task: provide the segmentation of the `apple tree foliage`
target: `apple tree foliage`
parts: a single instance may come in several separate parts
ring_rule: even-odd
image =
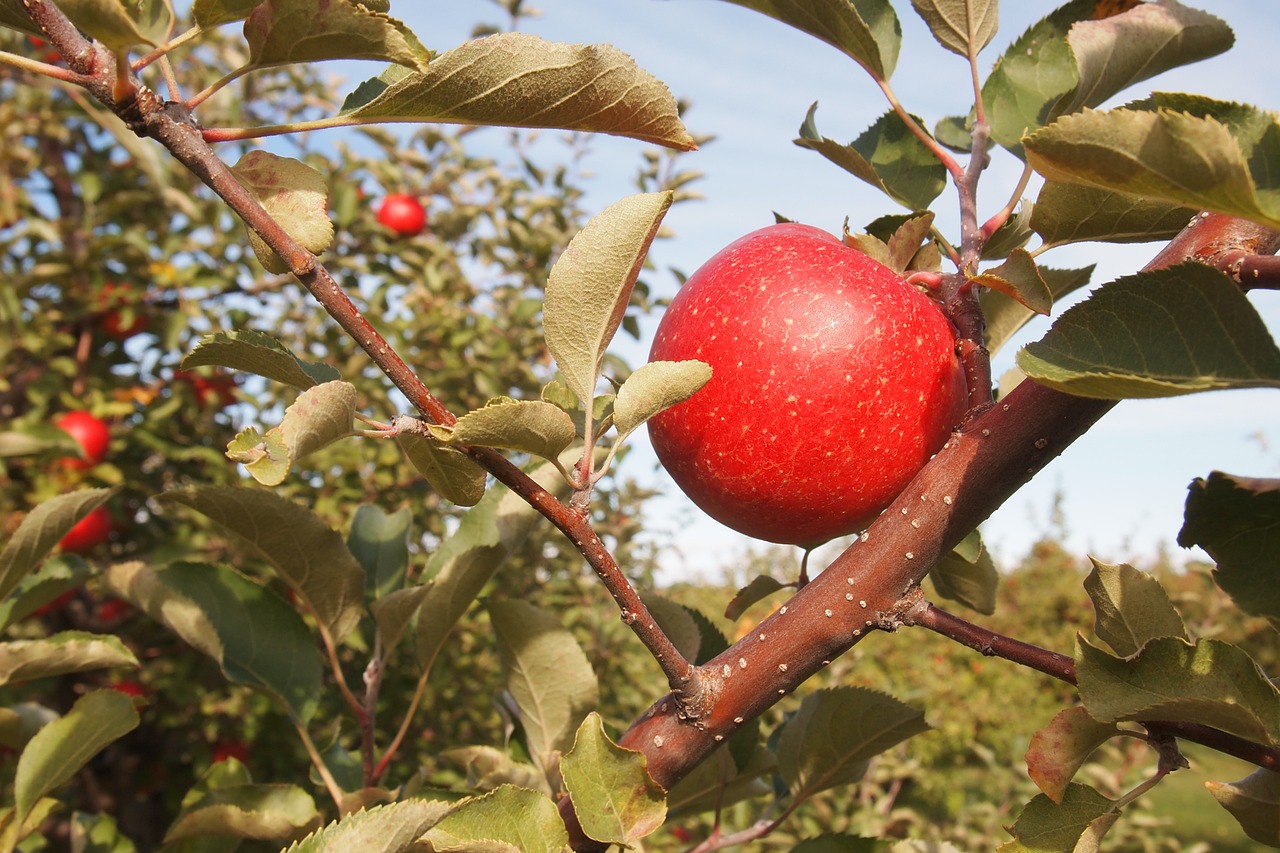
[[[612,46],[553,44],[512,28],[447,49],[427,45],[375,0],[198,0],[180,13],[168,2],[0,0],[0,324],[0,502],[5,512],[0,562],[1,745],[6,749],[0,850],[33,849],[59,833],[76,850],[595,850],[636,845],[673,817],[716,813],[707,851],[770,836],[823,791],[864,783],[882,755],[928,729],[922,709],[851,677],[838,659],[870,634],[923,628],[1074,686],[1078,700],[1041,725],[1025,755],[1038,794],[1019,813],[1001,850],[1095,850],[1153,786],[1186,763],[1178,744],[1192,741],[1254,763],[1257,772],[1208,792],[1254,841],[1280,847],[1280,693],[1246,649],[1189,626],[1160,582],[1133,567],[1097,564],[1084,584],[1096,622],[1059,652],[952,615],[930,599],[948,598],[982,618],[1001,600],[995,570],[975,529],[998,505],[1121,399],[1280,384],[1280,353],[1250,299],[1280,282],[1277,117],[1252,106],[1160,91],[1097,109],[1164,70],[1223,54],[1234,40],[1227,22],[1175,1],[1071,0],[988,58],[999,17],[996,0],[912,0],[946,57],[974,70],[974,98],[929,126],[892,94],[905,5],[881,0],[732,0],[840,50],[887,95],[885,111],[848,145],[821,135],[816,107],[800,120],[796,144],[883,191],[898,208],[844,239],[931,291],[958,327],[971,410],[948,444],[868,530],[812,580],[756,576],[726,605],[734,616],[769,598],[774,613],[729,641],[702,612],[651,592],[652,558],[638,538],[643,493],[618,473],[627,438],[650,417],[696,393],[709,376],[700,362],[653,363],[631,370],[608,347],[650,305],[642,274],[665,215],[695,177],[672,158],[697,147],[667,86]],[[1181,539],[1215,559],[1214,581],[1244,615],[1280,619],[1269,569],[1277,565],[1277,482],[1211,472],[1192,485]],[[1042,264],[1054,248],[1077,241],[1170,241],[1144,270],[1099,286],[1018,356],[1019,375],[994,399],[988,356],[1055,300],[1090,283],[1090,271]],[[593,132],[632,138],[645,157],[637,193],[596,212],[582,207],[581,147]],[[1130,791],[1108,792],[1078,772],[1091,753],[1120,739],[1142,740],[1157,769]],[[57,463],[76,449],[51,423],[69,408],[88,408],[114,425],[108,458],[86,471]],[[71,810],[60,794],[106,773],[135,782],[144,806]],[[428,202],[429,233],[404,240],[375,222],[376,201],[404,191]],[[112,542],[83,559],[54,551],[75,521],[105,504],[117,519]],[[1004,208],[978,211],[976,185],[992,156],[1026,164]],[[324,60],[372,59],[387,69],[335,99],[320,74]],[[122,745],[141,737],[180,757],[165,780],[120,760]],[[476,154],[470,136],[486,126],[515,128],[509,163]],[[884,849],[874,837],[814,833],[796,851]],[[236,733],[270,755],[208,763],[214,745]],[[942,234],[929,207],[958,204],[960,234]],[[577,134],[550,156],[531,140],[545,130]],[[600,619],[600,583],[622,618]],[[638,639],[651,658],[613,654]]]

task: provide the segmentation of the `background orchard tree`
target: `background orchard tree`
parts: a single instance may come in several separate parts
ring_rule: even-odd
[[[974,72],[974,99],[927,129],[889,85],[901,48],[897,13],[888,1],[741,2],[844,52],[886,97],[888,110],[849,146],[822,136],[811,109],[796,142],[883,191],[902,211],[847,230],[842,239],[928,290],[957,327],[969,411],[942,449],[856,542],[821,572],[753,574],[734,597],[696,588],[653,593],[653,557],[638,540],[645,493],[616,474],[629,435],[715,378],[697,360],[632,368],[608,353],[613,336],[651,306],[640,274],[669,207],[691,196],[682,160],[646,152],[638,193],[596,212],[582,209],[581,134],[551,160],[524,144],[535,128],[616,134],[678,152],[697,147],[668,88],[612,47],[557,45],[518,32],[523,4],[504,2],[511,30],[433,53],[381,3],[199,0],[182,20],[167,4],[0,2],[4,26],[0,217],[5,543],[0,555],[5,793],[0,849],[72,849],[589,850],[644,843],[712,850],[776,837],[806,851],[876,849],[875,837],[928,839],[929,771],[958,761],[899,746],[927,730],[922,709],[892,696],[856,645],[868,635],[924,626],[942,637],[932,665],[975,705],[986,695],[966,646],[1027,668],[997,694],[1052,699],[1025,754],[1037,793],[1014,820],[1000,808],[949,824],[955,843],[1012,850],[1085,850],[1137,836],[1126,819],[1197,743],[1257,765],[1254,775],[1210,791],[1253,841],[1279,846],[1280,695],[1262,672],[1274,664],[1274,646],[1243,630],[1244,614],[1274,620],[1275,483],[1213,473],[1193,486],[1180,542],[1201,545],[1217,562],[1212,578],[1238,608],[1195,606],[1185,620],[1158,581],[1130,566],[1096,565],[1083,585],[1096,618],[1073,640],[1074,603],[1042,581],[1003,591],[976,526],[1121,398],[1280,384],[1280,353],[1244,292],[1276,284],[1275,115],[1192,95],[1155,94],[1107,112],[1093,108],[1162,70],[1223,53],[1233,40],[1225,22],[1180,4],[1075,0],[1047,16],[992,62],[978,56],[997,31],[996,2],[913,2],[945,52]],[[1141,273],[1105,285],[1061,316],[995,396],[988,355],[1090,275],[1040,264],[1053,247],[1084,240],[1171,240]],[[991,156],[1027,163],[1002,208],[979,210],[976,187]],[[105,506],[115,519],[111,539],[83,555],[49,555],[74,524]],[[112,441],[96,465],[76,438],[52,425],[73,408],[107,421]],[[389,67],[335,103],[320,62],[372,59]],[[1047,619],[976,624],[934,606],[937,597],[989,616],[1000,602],[1058,610]],[[509,162],[476,157],[467,138],[482,125],[514,126]],[[378,215],[386,197],[421,202],[425,227]],[[958,204],[960,234],[942,234],[928,209]],[[831,793],[858,784],[860,809],[830,811]],[[1022,197],[1034,172],[1046,179],[1034,202]],[[622,617],[607,618],[598,578]],[[1195,582],[1164,577],[1180,595]],[[404,136],[377,126],[419,124]]]

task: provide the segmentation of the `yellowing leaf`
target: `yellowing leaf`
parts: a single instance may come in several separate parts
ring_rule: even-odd
[[[995,34],[998,28],[998,0],[912,0],[912,5],[916,11],[928,24],[933,35],[943,47],[963,57],[976,56]]]
[[[396,438],[397,442],[415,468],[443,498],[460,506],[474,506],[485,493],[486,471],[463,451],[433,438],[412,433],[400,433]]]
[[[576,429],[570,416],[561,409],[544,401],[527,401],[502,399],[465,414],[451,427],[433,425],[429,427],[433,435],[452,444],[494,447],[528,453],[554,460],[574,441]]]
[[[245,20],[244,33],[250,49],[251,64],[265,66],[286,63],[346,59],[381,60],[423,71],[428,65],[429,52],[402,22],[351,0],[333,0],[324,4],[311,0],[264,0],[255,7]]]
[[[243,157],[231,168],[237,178],[258,200],[263,207],[301,247],[314,254],[322,253],[330,244],[333,236],[333,226],[327,211],[327,182],[321,173],[298,160],[282,157],[263,150],[253,150]],[[246,229],[257,258],[268,271],[279,274],[290,271],[283,260],[252,230]]]
[[[1041,276],[1035,262],[1026,250],[1019,248],[1011,251],[1002,264],[984,271],[973,278],[975,282],[1004,294],[1035,313],[1048,315],[1052,306],[1053,297],[1048,284]]]
[[[698,361],[652,362],[640,367],[627,378],[617,393],[614,404],[614,420],[619,442],[640,425],[660,412],[689,398],[699,390],[710,380],[712,371],[708,364]]]
[[[68,16],[79,29],[113,50],[120,51],[139,44],[157,45],[173,23],[172,7],[160,0],[60,0],[57,7]]]
[[[762,13],[802,31],[835,47],[853,59],[879,79],[889,79],[897,61],[901,38],[901,28],[891,3],[886,0],[727,0],[733,3]]]
[[[1041,790],[1056,804],[1062,803],[1070,781],[1095,750],[1109,739],[1119,734],[1120,729],[1112,723],[1101,723],[1093,719],[1084,708],[1078,706],[1059,711],[1048,726],[1040,729],[1033,735],[1025,756],[1029,775]]]
[[[1183,621],[1159,582],[1148,574],[1128,565],[1109,565],[1093,559],[1093,569],[1085,581],[1085,588],[1093,603],[1095,611],[1095,631],[1120,657],[1136,655],[1150,640],[1162,637],[1176,637],[1189,640]]]
[[[587,836],[597,841],[627,846],[657,829],[666,819],[665,791],[650,778],[644,753],[620,747],[608,738],[599,715],[593,710],[579,726],[572,750],[564,756],[561,765],[565,786],[573,800],[575,811]]]

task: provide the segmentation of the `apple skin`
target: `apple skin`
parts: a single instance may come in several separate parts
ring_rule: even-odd
[[[966,411],[966,387],[953,327],[936,303],[887,268],[818,228],[787,222],[749,233],[714,256],[686,281],[660,321],[650,355],[650,361],[702,360],[712,366],[713,377],[697,394],[651,419],[649,431],[658,459],[692,501],[719,522],[757,539],[808,547],[864,529],[899,494],[943,443]]]
[[[413,196],[401,193],[386,195],[379,208],[377,218],[380,223],[401,236],[416,236],[425,229],[427,219],[425,210],[420,202]]]
[[[149,318],[144,312],[144,307],[140,297],[134,294],[134,289],[128,284],[117,284],[113,282],[106,282],[98,295],[97,305],[103,311],[100,322],[101,328],[111,338],[117,341],[124,341],[146,330],[149,324]],[[126,306],[130,309],[126,320]]]
[[[66,533],[59,543],[63,552],[81,554],[89,551],[109,538],[112,528],[112,522],[108,511],[103,507],[97,507],[78,522]]]
[[[82,448],[84,458],[64,457],[62,461],[66,467],[78,470],[86,469],[100,463],[106,456],[110,440],[110,430],[106,422],[86,411],[74,410],[61,415],[55,422],[55,426],[70,434]]]

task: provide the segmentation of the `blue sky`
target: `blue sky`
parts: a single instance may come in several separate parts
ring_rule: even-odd
[[[847,215],[855,228],[897,208],[893,203],[792,141],[810,103],[818,101],[817,125],[827,137],[850,141],[887,109],[883,97],[857,65],[836,50],[754,12],[716,0],[541,0],[542,16],[526,20],[521,29],[561,42],[608,42],[622,49],[693,105],[685,121],[695,133],[715,133],[717,140],[684,160],[684,166],[707,173],[697,187],[707,199],[675,208],[666,220],[677,236],[654,249],[658,265],[691,271],[734,238],[772,222],[772,211],[837,232]],[[998,560],[1015,561],[1047,529],[1055,496],[1059,494],[1071,546],[1107,560],[1138,559],[1174,542],[1189,481],[1214,469],[1255,476],[1280,476],[1280,392],[1266,390],[1216,393],[1155,401],[1126,401],[997,512],[983,530]],[[1200,5],[1228,21],[1237,30],[1237,48],[1220,57],[1166,75],[1122,95],[1124,101],[1155,89],[1196,92],[1278,109],[1274,72],[1280,16],[1260,13],[1258,0],[1218,0]],[[658,470],[646,446],[626,461],[623,471],[668,493],[653,503],[653,526],[675,532],[669,576],[716,571],[753,543],[701,515]],[[928,122],[967,110],[971,100],[967,68],[959,58],[940,49],[905,1],[898,4],[904,32],[902,56],[892,82],[903,104]],[[475,21],[502,22],[502,10],[485,0],[401,0],[392,7],[431,48],[443,50],[466,40]],[[588,205],[594,211],[631,192],[642,144],[603,136],[592,143]],[[1093,244],[1050,252],[1043,261],[1059,268],[1097,263],[1096,284],[1136,270],[1154,253],[1155,245],[1120,247]],[[984,74],[1006,43],[1058,4],[1027,0],[1002,5],[1002,30],[981,58]],[[980,210],[989,214],[1003,205],[1020,169],[1011,157],[999,155],[980,188]],[[1015,348],[1044,334],[1048,321],[1037,321],[997,357],[996,375],[1011,366]],[[1253,297],[1273,332],[1280,329],[1280,292]],[[944,230],[954,234],[954,197],[948,189],[934,206]],[[645,360],[652,322],[641,345],[620,340],[616,349],[634,365]],[[675,293],[675,279],[664,273],[647,277],[662,296]]]

